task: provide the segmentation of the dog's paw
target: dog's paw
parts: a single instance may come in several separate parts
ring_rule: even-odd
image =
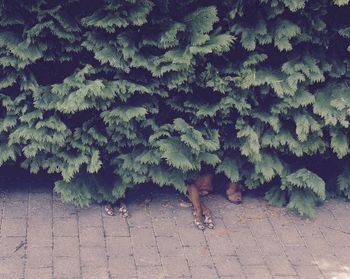
[[[119,208],[119,212],[123,218],[127,218],[129,215],[127,207],[124,205],[123,205]]]
[[[198,229],[203,231],[205,228],[204,224],[201,222],[199,222],[195,220],[194,222],[196,226]]]
[[[204,222],[207,228],[211,229],[215,229],[215,226],[213,220],[209,217],[205,217],[205,218]]]

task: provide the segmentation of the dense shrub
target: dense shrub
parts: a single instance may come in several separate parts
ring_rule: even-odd
[[[194,175],[205,165],[210,165],[233,181],[242,180],[250,190],[265,186],[267,199],[274,205],[286,205],[302,214],[312,216],[315,205],[325,200],[327,191],[350,198],[349,133],[350,97],[350,39],[349,0],[225,0],[221,1],[177,0],[67,0],[1,0],[0,10],[0,165],[17,162],[34,173],[44,168],[48,173],[60,173],[63,179],[55,183],[55,189],[67,201],[86,206],[93,200],[114,200],[124,195],[127,188],[148,183],[173,186],[181,191],[185,191],[185,180]]]

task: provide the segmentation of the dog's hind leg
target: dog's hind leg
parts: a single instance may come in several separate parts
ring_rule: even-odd
[[[215,227],[214,223],[212,219],[212,214],[210,209],[203,204],[205,203],[202,203],[203,214],[205,218],[204,220],[204,224],[210,229],[214,229]]]
[[[189,198],[191,201],[193,205],[194,209],[194,214],[195,218],[194,222],[198,229],[203,230],[205,229],[205,227],[202,221],[202,214],[203,214],[201,206],[200,197],[199,191],[195,185],[192,184],[187,186],[188,194],[189,194]]]

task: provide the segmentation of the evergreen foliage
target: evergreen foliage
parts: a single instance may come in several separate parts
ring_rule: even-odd
[[[149,183],[174,186],[180,191],[186,191],[185,181],[209,165],[232,181],[242,180],[249,189],[267,186],[266,199],[273,204],[289,208],[307,216],[313,216],[315,206],[326,198],[326,178],[321,161],[336,162],[327,174],[337,178],[336,192],[350,200],[349,142],[350,106],[350,41],[349,0],[251,0],[247,1],[149,0],[75,0],[61,1],[35,0],[31,1],[1,0],[0,5],[0,166],[16,162],[35,173],[42,169],[61,176],[54,189],[61,194],[64,200],[83,206],[95,201],[113,201],[123,196],[128,188]]]

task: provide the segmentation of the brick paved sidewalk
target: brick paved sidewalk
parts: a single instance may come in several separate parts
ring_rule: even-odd
[[[230,204],[222,196],[212,196],[206,199],[208,205],[213,209],[216,222],[216,230],[199,231],[193,226],[191,209],[179,207],[176,195],[162,192],[154,193],[151,201],[142,197],[129,203],[130,218],[126,220],[119,216],[111,217],[106,216],[98,205],[85,209],[77,209],[69,205],[62,204],[58,197],[50,191],[42,191],[35,189],[28,192],[24,190],[7,190],[1,194],[0,205],[0,279],[90,278],[94,279],[115,278],[247,278],[251,279],[278,278],[284,279],[301,278],[309,279],[326,278],[343,279],[350,278],[350,225],[349,204],[339,201],[331,201],[318,210],[317,220],[313,221],[304,220],[289,213],[285,209],[271,208],[261,199],[246,198],[243,205],[237,206]]]

